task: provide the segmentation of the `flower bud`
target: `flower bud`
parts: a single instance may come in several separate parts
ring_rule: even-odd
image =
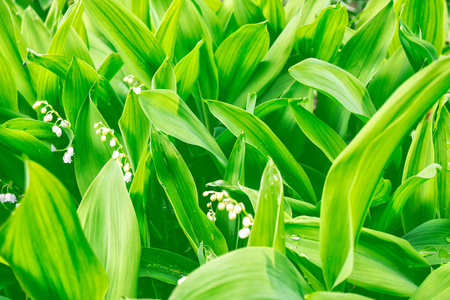
[[[182,278],[177,281],[178,286],[179,285],[184,282],[187,278],[188,277],[184,276]]]
[[[232,203],[228,203],[227,205],[226,203],[226,210],[230,212],[234,210],[234,205]]]
[[[242,209],[240,205],[235,205],[234,208],[234,212],[237,214],[241,213]]]
[[[75,155],[74,154],[74,150],[73,147],[69,147],[67,150],[67,153],[71,156]]]
[[[54,133],[58,136],[56,137],[61,137],[62,133],[62,129],[58,127],[56,132]]]
[[[66,128],[70,127],[70,125],[71,125],[69,121],[66,120],[62,120],[61,123],[61,127],[65,127]]]
[[[48,122],[52,121],[53,117],[53,115],[51,114],[47,114],[49,115],[44,116],[44,122]]]
[[[10,193],[6,193],[5,196],[5,202],[11,202],[12,194]]]
[[[101,133],[101,130],[99,129],[97,129],[96,132],[97,135]]]
[[[117,150],[113,152],[112,158],[115,159],[119,158],[120,155],[119,150],[118,152]]]
[[[35,109],[39,107],[42,103],[41,101],[37,101],[33,104],[32,108]]]
[[[59,127],[57,125],[53,125],[52,128],[53,133],[56,133],[57,132]]]
[[[111,139],[110,142],[110,146],[113,147],[117,144],[116,143],[115,139]]]
[[[46,107],[42,107],[40,111],[41,111],[42,114],[45,114],[47,111]]]
[[[124,176],[124,181],[128,183],[129,182],[131,181],[132,174],[130,173],[132,172],[126,172]]]
[[[127,162],[123,168],[124,171],[127,172],[130,170],[130,166],[128,162]]]
[[[221,202],[218,204],[218,209],[220,210],[224,210],[226,206],[225,203]]]
[[[233,212],[235,211],[230,211],[228,216],[230,220],[235,220],[236,218],[236,213]]]
[[[248,227],[252,225],[252,223],[249,217],[244,217],[242,221],[243,225],[246,227]]]
[[[101,140],[102,142],[106,141],[106,136],[104,135],[101,136]]]
[[[211,201],[216,201],[217,197],[217,196],[215,193],[211,195],[210,198]]]
[[[221,193],[217,193],[216,196],[218,201],[222,201],[223,199],[223,194]]]
[[[66,163],[71,163],[72,161],[72,157],[67,151],[63,156],[63,162]]]
[[[250,234],[250,229],[248,228],[244,228],[240,230],[238,234],[241,239],[243,239],[247,238]]]

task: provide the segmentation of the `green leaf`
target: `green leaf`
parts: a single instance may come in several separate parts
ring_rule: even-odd
[[[184,0],[174,0],[169,7],[165,14],[163,19],[156,32],[156,38],[159,42],[161,46],[165,51],[170,61],[172,61],[178,32],[178,23],[180,15],[184,2]]]
[[[10,109],[19,112],[18,105],[17,88],[14,73],[11,72],[11,67],[5,56],[0,52],[0,87],[1,85],[0,93],[0,104],[2,108]]]
[[[107,123],[93,103],[96,91],[94,90],[97,86],[94,86],[89,93],[89,97],[87,97],[82,106],[78,115],[77,121],[77,125],[75,129],[76,142],[74,145],[74,163],[76,178],[81,194],[84,195],[84,194],[104,165],[108,162],[112,155],[114,149],[109,146],[109,142],[101,142],[101,135],[97,135],[94,126],[96,123],[101,122],[105,127],[109,127]]]
[[[103,76],[109,81],[111,81],[116,74],[117,74],[124,64],[124,63],[122,59],[119,54],[115,53],[110,53],[105,59],[98,70],[98,74]]]
[[[66,77],[68,70],[71,64],[71,60],[63,56],[59,55],[42,55],[38,54],[33,51],[28,51],[27,57],[30,61],[38,64],[49,70],[57,75],[62,78]]]
[[[223,42],[219,46],[215,54],[219,77],[219,99],[226,102],[231,102],[239,93],[245,85],[259,64],[266,54],[269,47],[269,35],[267,31],[265,23],[253,24],[245,25],[232,34]]]
[[[176,92],[177,87],[177,83],[174,70],[169,60],[170,59],[165,59],[164,61],[153,77],[152,82],[152,89],[163,89],[172,90]]]
[[[68,70],[66,78],[65,77],[62,98],[62,102],[67,120],[75,127],[78,114],[82,106],[89,94],[90,89],[98,79],[98,75],[96,71],[85,62],[74,57]]]
[[[186,164],[180,154],[164,134],[152,127],[151,138],[151,150],[158,179],[163,187],[174,209],[176,216],[194,251],[197,251],[202,241],[204,245],[211,247],[216,254],[220,255],[227,252],[227,247],[226,242],[223,236],[217,228],[202,211],[198,205],[197,191],[194,180]]]
[[[150,12],[149,14],[150,6],[150,1],[144,0],[131,0],[130,11],[135,15],[150,29],[151,27]]]
[[[307,295],[306,294],[305,299],[310,300],[335,300],[333,299],[340,300],[366,300],[373,299],[367,297],[356,294],[346,293],[328,292],[318,291],[320,292],[315,292]]]
[[[354,259],[354,267],[348,279],[349,283],[363,288],[372,291],[389,295],[407,297],[411,295],[429,272],[429,266],[425,259],[406,241],[398,237],[381,232],[363,228],[355,250]],[[321,243],[319,227],[321,219],[308,217],[299,217],[286,222],[285,226],[286,230],[286,247],[296,252],[301,259],[305,259],[320,268],[324,268],[318,251]]]
[[[78,209],[78,214],[85,234],[89,243],[106,270],[109,281],[109,287],[105,296],[106,299],[118,299],[122,297],[136,297],[137,291],[137,277],[139,269],[141,247],[139,236],[139,230],[135,212],[125,184],[122,171],[116,160],[111,159],[103,168],[87,190]]]
[[[28,47],[39,53],[47,53],[48,47],[50,43],[50,34],[48,30],[41,19],[35,11],[30,5],[29,7],[25,9],[22,17],[21,32],[22,35],[27,44]]]
[[[219,167],[225,169],[227,160],[221,149],[205,127],[192,112],[182,99],[174,92],[169,90],[154,90],[152,91],[143,91],[140,96],[140,103],[143,110],[149,119],[158,129],[183,141],[184,142],[202,147],[211,152],[217,160]]]
[[[248,246],[260,246],[271,247],[285,254],[284,227],[284,208],[283,185],[281,175],[274,163],[269,157],[269,161],[264,171],[261,181],[261,185],[259,193],[257,208],[255,214],[255,218],[248,244]]]
[[[432,265],[447,263],[450,261],[450,220],[446,219],[434,219],[436,220],[431,220],[420,225],[402,237],[407,240],[418,252],[422,254],[427,261]]]
[[[441,54],[444,43],[444,26],[447,26],[444,21],[446,17],[445,14],[446,10],[445,8],[446,4],[444,0],[430,0],[425,2],[418,0],[407,0],[402,10],[401,17],[405,22],[416,34],[420,32],[423,39],[434,46],[438,55]]]
[[[351,143],[339,156],[330,169],[325,184],[322,198],[321,215],[321,242],[320,249],[326,283],[328,288],[335,286],[347,278],[352,272],[354,246],[357,240],[369,206],[372,194],[378,182],[385,165],[394,151],[408,132],[440,97],[447,92],[450,87],[450,59],[444,59],[436,62],[414,75],[397,90],[363,128]],[[333,216],[340,215],[340,223],[333,222]]]
[[[317,58],[324,61],[332,61],[341,45],[348,22],[348,18],[347,11],[344,5],[338,3],[337,5],[328,7],[324,9],[313,23],[311,24],[300,27],[297,31],[295,39],[296,39],[295,47],[301,58],[305,59],[310,57]]]
[[[242,89],[240,93],[231,103],[239,107],[245,107],[248,93],[254,92],[260,95],[278,75],[282,70],[288,59],[292,51],[295,39],[295,35],[298,28],[302,23],[298,14],[288,24],[270,48],[263,60],[258,66],[249,80],[247,85]]]
[[[315,89],[320,91],[338,102],[349,111],[358,116],[361,120],[366,121],[375,113],[375,109],[371,101],[368,93],[364,86],[356,77],[342,69],[326,62],[311,58],[299,63],[289,69],[291,76],[301,83]]]
[[[24,97],[31,106],[36,101],[36,93],[32,87],[30,75],[27,69],[22,66],[23,61],[20,54],[16,39],[12,16],[9,8],[5,1],[0,1],[0,51],[3,57],[2,60],[6,60],[13,71],[15,77],[15,81],[17,85],[17,89]]]
[[[283,178],[289,186],[295,190],[305,201],[312,203],[316,203],[316,197],[309,179],[300,165],[288,150],[278,138],[263,121],[254,115],[232,105],[216,101],[207,101],[210,110],[235,136],[239,136],[243,130],[245,134],[247,142],[261,151],[266,156],[270,156],[279,169]]]
[[[439,212],[441,218],[450,218],[450,172],[449,168],[450,154],[450,115],[447,108],[443,106],[433,134],[434,144],[435,162],[441,165],[444,168],[437,178],[437,193]]]
[[[345,148],[348,145],[341,139],[339,135],[325,123],[317,117],[301,106],[299,102],[290,101],[289,103],[290,109],[294,116],[298,124],[307,137],[317,146],[322,150],[332,163]]]
[[[141,254],[141,260],[140,264],[139,277],[151,277],[170,284],[176,285],[179,279],[186,276],[199,266],[198,263],[176,253],[165,250],[154,248],[150,248],[142,247]]]
[[[259,7],[257,6],[253,0],[233,0],[233,5],[234,15],[239,26],[243,26],[247,24],[251,24],[258,23],[265,21],[266,19],[263,14]]]
[[[399,220],[403,207],[409,198],[416,190],[416,189],[429,180],[435,178],[440,172],[441,166],[437,164],[431,164],[425,168],[415,176],[411,176],[406,180],[402,184],[394,193],[388,203],[383,207],[381,212],[377,216],[374,212],[372,227],[377,230],[385,232],[393,232]]]
[[[428,65],[439,58],[432,44],[415,36],[409,27],[400,20],[399,28],[399,32],[400,40],[408,58],[415,72]]]
[[[174,69],[175,75],[177,82],[177,92],[181,99],[186,101],[194,86],[198,79],[200,67],[199,66],[200,51],[199,50],[205,42],[202,39],[194,48],[193,50],[177,63]]]
[[[165,52],[159,43],[147,27],[134,15],[114,0],[85,0],[83,2],[90,17],[94,23],[105,36],[114,46],[133,75],[137,77],[140,81],[148,87],[151,87],[151,79],[153,75],[162,63],[166,56]]]
[[[263,14],[268,21],[269,27],[275,37],[279,35],[279,34],[284,28],[286,24],[285,12],[284,7],[281,0],[257,0]]]
[[[431,273],[425,280],[411,297],[410,300],[432,299],[434,300],[443,299],[449,294],[450,290],[450,264],[446,264]]]
[[[299,299],[303,299],[302,294],[308,292],[305,280],[285,256],[273,249],[261,247],[250,247],[231,252],[212,261],[202,266],[189,275],[183,283],[177,286],[169,299],[183,299],[187,300],[194,299],[198,300],[207,299]]]
[[[101,264],[91,249],[82,231],[71,195],[63,186],[57,178],[37,163],[27,160],[26,164],[27,176],[27,186],[25,195],[12,217],[0,228],[0,254],[12,268],[22,287],[30,298],[37,299],[103,299],[107,286],[107,277]]]
[[[141,156],[145,148],[148,144],[150,133],[150,124],[139,103],[139,96],[130,88],[122,115],[119,121],[119,126],[124,140],[125,146],[130,162],[132,169],[136,172],[139,163],[141,159]]]
[[[427,114],[420,122],[415,131],[413,139],[406,158],[403,174],[402,181],[404,181],[410,177],[415,175],[423,169],[434,162],[434,150],[432,134],[433,120],[435,109],[431,109]],[[433,178],[418,187],[411,195],[403,207],[402,212],[402,221],[405,232],[409,231],[428,220],[434,219],[437,211],[437,181]]]

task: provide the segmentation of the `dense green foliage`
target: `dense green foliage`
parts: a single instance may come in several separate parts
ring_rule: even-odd
[[[442,299],[450,295],[450,66],[448,2],[441,0],[370,0],[366,1],[296,0],[0,0],[0,299]]]

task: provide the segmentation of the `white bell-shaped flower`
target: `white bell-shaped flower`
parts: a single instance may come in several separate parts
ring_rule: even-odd
[[[241,239],[243,239],[247,238],[250,234],[250,232],[251,232],[249,228],[246,227],[246,228],[241,229],[238,234]]]

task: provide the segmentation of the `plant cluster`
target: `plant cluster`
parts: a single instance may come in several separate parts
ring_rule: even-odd
[[[450,298],[450,71],[448,28],[448,3],[443,0],[63,0],[0,0],[0,299],[428,299]]]

